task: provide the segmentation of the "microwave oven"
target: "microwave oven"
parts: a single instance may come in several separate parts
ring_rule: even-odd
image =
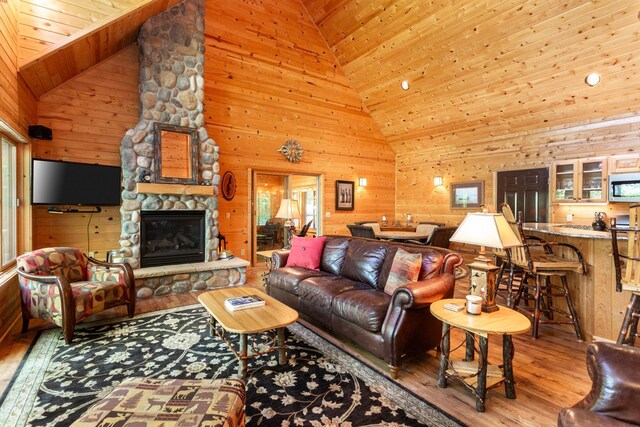
[[[608,198],[610,202],[640,202],[640,173],[628,173],[624,174],[615,174],[609,175],[609,194]]]

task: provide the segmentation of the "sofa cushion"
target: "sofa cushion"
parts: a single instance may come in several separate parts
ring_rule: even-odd
[[[356,289],[371,289],[367,285],[344,278],[330,275],[322,275],[324,276],[311,277],[302,281],[298,286],[298,295],[307,303],[326,310],[328,315],[330,311],[333,299],[337,295],[343,292]]]
[[[399,247],[394,257],[389,276],[384,288],[384,292],[389,295],[393,295],[394,291],[399,287],[417,280],[421,269],[422,259],[422,255],[418,253],[410,253]]]
[[[319,270],[321,257],[323,252],[323,248],[327,237],[310,238],[304,237],[293,236],[293,238],[290,252],[286,266],[291,267],[295,266],[307,268],[315,270]]]
[[[269,275],[269,286],[274,287],[295,295],[299,295],[299,283],[308,278],[318,276],[325,276],[334,277],[316,270],[312,270],[300,267],[284,267],[273,271]]]
[[[347,250],[345,258],[340,274],[342,276],[355,281],[364,283],[375,288],[377,285],[381,268],[385,260],[387,249],[387,244],[383,242],[359,239],[352,239]]]
[[[418,278],[421,281],[434,277],[440,273],[443,267],[443,255],[438,250],[423,246],[409,245],[405,245],[400,246],[406,251],[410,253],[420,253],[422,256],[422,264]],[[387,282],[391,269],[395,255],[400,245],[398,244],[390,243],[387,249],[387,254],[383,265],[381,271],[378,283],[378,289],[383,290]]]
[[[320,266],[321,270],[335,275],[339,275],[349,246],[350,239],[342,237],[331,237],[327,239],[324,247]]]
[[[346,291],[335,296],[332,305],[332,313],[369,331],[374,332],[379,332],[386,316],[391,299],[389,295],[374,289],[368,289],[366,290],[358,290]]]

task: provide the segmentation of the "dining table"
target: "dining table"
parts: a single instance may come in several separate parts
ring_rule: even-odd
[[[420,233],[413,231],[381,231],[376,233],[376,237],[380,239],[391,240],[416,240],[427,239],[429,236],[429,234]]]

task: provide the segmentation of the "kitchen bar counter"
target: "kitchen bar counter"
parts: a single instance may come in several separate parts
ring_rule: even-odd
[[[587,265],[587,276],[576,273],[568,273],[568,279],[572,296],[577,309],[580,322],[585,338],[589,341],[596,339],[616,340],[630,296],[629,292],[615,293],[615,271],[613,263],[610,232],[593,231],[588,225],[578,229],[571,223],[569,228],[564,224],[525,223],[523,227],[527,235],[533,235],[550,242],[568,243],[578,248],[582,254]],[[570,327],[563,326],[542,325],[540,330],[543,335],[546,328],[559,327],[567,328],[568,339],[575,339]],[[554,253],[561,253],[562,247],[554,247]],[[564,301],[558,300],[558,305],[563,305]]]
[[[523,229],[528,232],[533,231],[556,235],[580,238],[597,239],[610,239],[611,235],[609,231],[596,231],[592,229],[590,225],[559,224],[537,223],[523,223]]]

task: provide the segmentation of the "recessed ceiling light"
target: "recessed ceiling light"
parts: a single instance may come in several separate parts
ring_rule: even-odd
[[[403,82],[402,80],[401,86],[403,90],[408,90],[410,86],[409,81],[405,80]]]
[[[593,72],[595,73],[590,73],[585,79],[585,81],[588,85],[593,87],[597,85],[601,82],[601,78],[600,74]]]

